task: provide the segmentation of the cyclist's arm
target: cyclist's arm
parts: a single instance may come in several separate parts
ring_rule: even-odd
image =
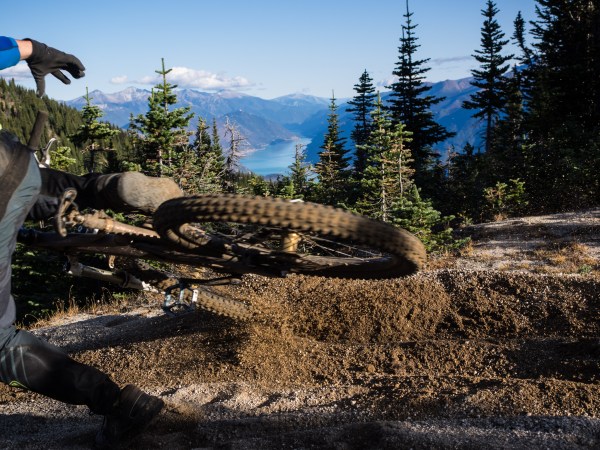
[[[17,40],[13,38],[4,36],[0,36],[0,70],[6,68],[16,65],[19,61],[27,58],[31,55],[32,45],[30,41],[21,40]]]
[[[13,66],[21,60],[26,60],[30,70],[36,83],[37,93],[38,97],[43,97],[45,90],[45,76],[51,74],[65,84],[70,84],[70,79],[62,72],[65,71],[75,78],[82,78],[85,74],[85,68],[79,59],[72,55],[63,52],[39,42],[31,39],[18,40],[4,36],[0,36],[0,70],[9,67]]]

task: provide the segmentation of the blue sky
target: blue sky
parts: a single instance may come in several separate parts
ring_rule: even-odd
[[[338,99],[354,95],[353,87],[365,68],[382,91],[388,82],[398,57],[399,39],[406,9],[405,0],[374,0],[370,2],[354,0],[228,0],[223,2],[199,0],[104,0],[100,1],[70,0],[30,0],[26,2],[4,2],[0,18],[0,34],[17,38],[30,37],[78,56],[86,67],[86,77],[66,87],[53,78],[47,82],[47,95],[64,101],[84,95],[86,87],[115,93],[129,86],[148,88],[156,84],[155,73],[164,57],[167,68],[173,68],[168,81],[179,86],[209,91],[231,89],[267,99],[294,93],[302,93],[329,98],[333,91]],[[418,58],[429,58],[428,81],[465,78],[477,64],[471,56],[479,47],[485,0],[409,0],[419,45]],[[520,10],[526,20],[534,19],[535,0],[495,0],[499,12],[497,19],[508,39],[513,33],[513,21]],[[15,77],[24,86],[33,87],[26,65],[22,64],[0,72],[1,77]]]

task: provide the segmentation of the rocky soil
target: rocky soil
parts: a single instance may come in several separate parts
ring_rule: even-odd
[[[506,449],[600,449],[600,209],[577,213],[519,219],[475,226],[460,231],[474,240],[460,255],[433,259],[425,271],[404,279],[381,281],[344,281],[293,276],[283,280],[246,276],[240,286],[226,288],[226,294],[250,304],[257,313],[253,320],[238,321],[200,312],[174,317],[165,316],[157,306],[158,299],[144,298],[122,310],[64,316],[34,332],[67,349],[75,358],[108,372],[120,384],[133,382],[164,399],[167,407],[145,434],[124,448],[325,449]],[[61,448],[90,448],[102,417],[90,416],[85,407],[65,405],[28,392],[0,386],[0,448],[38,449]]]

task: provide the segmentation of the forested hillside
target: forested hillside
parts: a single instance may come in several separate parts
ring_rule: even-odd
[[[85,121],[82,117],[82,112],[61,102],[45,97],[41,99],[36,96],[35,91],[15,84],[13,79],[8,81],[0,77],[0,127],[16,135],[22,143],[27,143],[38,111],[42,110],[48,112],[48,118],[41,141],[43,147],[52,137],[58,140],[53,148],[54,154],[59,153],[58,168],[81,174],[86,172],[85,162],[90,156],[87,146],[87,136],[79,146],[76,136],[80,133]],[[119,170],[120,166],[119,159],[123,159],[129,145],[129,140],[125,131],[120,130],[112,135],[110,141],[104,143],[115,152],[108,160],[103,169],[108,170]],[[118,127],[108,125],[114,130]]]
[[[21,87],[12,80],[8,81],[0,77],[0,123],[3,129],[8,130],[13,133],[23,142],[27,142],[36,117],[37,111],[44,110],[49,112],[49,120],[42,139],[42,143],[46,143],[52,136],[59,139],[62,145],[74,147],[70,137],[82,123],[81,115],[79,111],[47,97],[41,99],[36,96],[35,91]]]

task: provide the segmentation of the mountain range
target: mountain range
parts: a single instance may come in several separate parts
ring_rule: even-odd
[[[271,145],[287,141],[292,145],[299,139],[307,143],[307,159],[314,164],[318,159],[318,154],[327,130],[330,99],[301,94],[294,94],[271,99],[265,99],[237,92],[225,91],[214,93],[201,92],[191,89],[180,89],[176,91],[178,102],[174,107],[190,107],[195,116],[190,126],[192,130],[196,129],[198,117],[204,118],[210,126],[215,119],[221,136],[225,140],[225,124],[227,120],[235,125],[245,139],[248,152],[268,152]],[[449,130],[456,132],[456,136],[438,145],[437,150],[444,156],[452,146],[459,152],[468,141],[477,147],[480,143],[479,133],[480,125],[472,116],[472,112],[463,109],[462,104],[476,89],[470,84],[471,78],[448,80],[431,84],[431,89],[428,94],[445,99],[432,107],[435,120]],[[97,90],[90,93],[91,103],[101,108],[104,113],[103,120],[124,128],[128,128],[131,115],[145,114],[148,108],[149,90],[130,87],[118,92],[106,93]],[[351,147],[350,133],[354,127],[352,113],[346,112],[348,99],[336,99],[338,119],[342,136],[347,138],[348,148]],[[87,103],[84,96],[65,102],[70,106],[80,109]],[[390,94],[386,92],[381,95],[384,103]],[[279,172],[284,173],[286,166]]]

